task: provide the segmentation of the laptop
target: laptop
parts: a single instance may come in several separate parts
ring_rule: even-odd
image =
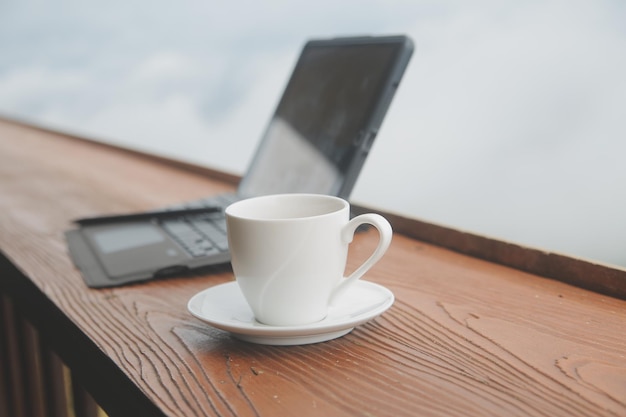
[[[229,262],[224,210],[230,203],[244,198],[277,193],[315,193],[335,195],[348,199],[414,50],[412,42],[407,36],[366,36],[310,40],[306,42],[249,166],[235,193],[212,196],[151,212],[128,216],[85,219],[77,222],[80,227],[65,232],[68,248],[73,261],[90,287],[108,287],[181,274],[187,271]]]

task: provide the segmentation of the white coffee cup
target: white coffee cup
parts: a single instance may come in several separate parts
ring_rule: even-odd
[[[257,321],[272,326],[292,326],[313,323],[324,319],[332,302],[351,284],[360,278],[384,255],[392,239],[392,230],[388,221],[380,215],[371,213],[359,215],[351,220],[349,202],[337,197],[315,194],[279,194],[252,198],[233,203],[226,210],[229,247],[231,252],[233,269],[237,282]],[[376,227],[379,233],[379,243],[371,256],[347,278],[343,277],[345,271],[349,244],[357,228],[363,224],[370,224]]]

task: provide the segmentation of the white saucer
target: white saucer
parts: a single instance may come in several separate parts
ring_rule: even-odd
[[[270,345],[300,345],[321,342],[340,337],[348,333],[356,326],[364,323],[378,316],[388,309],[394,302],[394,294],[385,287],[367,281],[359,280],[350,286],[329,309],[327,317],[319,322],[298,326],[271,326],[262,324],[256,321],[236,282],[231,282],[211,287],[196,294],[188,301],[188,309],[191,314],[215,327],[232,333],[236,338],[249,342]]]

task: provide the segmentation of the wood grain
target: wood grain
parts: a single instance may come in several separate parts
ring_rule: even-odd
[[[461,254],[396,233],[389,252],[365,277],[391,289],[397,298],[394,306],[380,317],[335,340],[307,346],[275,347],[244,343],[193,318],[185,308],[190,297],[204,288],[234,279],[227,265],[200,276],[189,276],[124,287],[96,290],[87,288],[67,255],[62,233],[75,217],[153,208],[232,189],[232,184],[156,160],[0,120],[0,290],[29,319],[109,415],[230,416],[472,416],[495,415],[518,416],[626,416],[626,302],[536,275]],[[351,247],[349,267],[353,268],[371,251],[377,240],[375,229],[357,235]]]

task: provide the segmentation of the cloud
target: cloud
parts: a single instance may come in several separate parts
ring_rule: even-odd
[[[415,54],[352,196],[358,201],[433,221],[525,243],[626,264],[624,226],[625,198],[619,188],[626,178],[620,155],[624,155],[626,74],[626,8],[618,0],[580,1],[551,0],[538,2],[368,0],[297,2],[282,0],[241,2],[114,0],[98,5],[75,1],[4,2],[0,6],[0,112],[32,118],[55,127],[236,172],[243,172],[269,119],[302,44],[307,38],[348,34],[409,33],[417,43]]]
[[[432,221],[528,244],[626,264],[624,221],[619,214],[626,212],[626,199],[618,186],[626,181],[626,172],[619,160],[624,152],[623,138],[626,133],[626,90],[622,75],[626,70],[626,35],[610,3],[568,2],[543,2],[499,10],[495,17],[491,9],[469,8],[457,10],[425,25],[417,25],[410,31],[418,46],[416,53],[357,186],[354,197],[363,202],[378,201],[384,207]]]

